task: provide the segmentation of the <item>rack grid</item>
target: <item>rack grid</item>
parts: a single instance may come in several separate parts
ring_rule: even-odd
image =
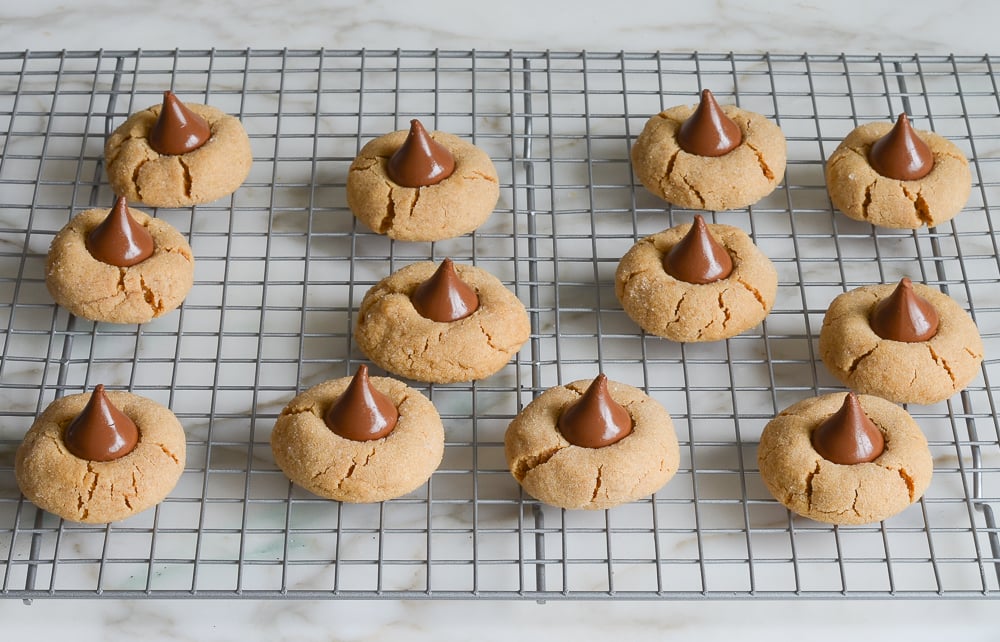
[[[1000,95],[992,57],[437,51],[108,51],[0,52],[0,596],[25,599],[56,597],[638,599],[904,597],[995,598],[1000,594],[1000,436],[993,383],[1000,375],[1000,253],[990,205],[1000,200]],[[531,340],[502,372],[481,382],[445,385],[412,384],[433,399],[446,424],[445,460],[426,486],[405,497],[372,506],[322,500],[290,484],[272,461],[268,437],[280,408],[298,392],[323,380],[352,373],[365,358],[350,337],[356,309],[368,286],[409,262],[447,257],[479,265],[498,276],[528,306]],[[897,517],[866,527],[833,527],[791,515],[768,495],[756,467],[756,447],[763,424],[793,401],[842,388],[819,363],[815,342],[828,301],[847,289],[906,275],[953,296],[978,322],[987,349],[981,377],[946,403],[908,408],[928,436],[935,463],[935,479],[924,498]],[[709,213],[709,219],[743,227],[774,262],[779,274],[778,302],[763,325],[724,342],[684,345],[645,335],[624,315],[613,292],[616,261],[637,239],[691,218],[693,212],[668,206],[636,184],[629,162],[629,147],[649,116],[673,104],[693,103],[704,86],[720,99],[774,118],[789,139],[786,178],[774,193],[749,209]],[[102,170],[103,140],[129,113],[157,102],[164,88],[239,116],[250,134],[255,160],[248,182],[231,197],[195,208],[153,210],[187,235],[197,257],[195,285],[181,309],[140,327],[92,323],[54,306],[43,284],[48,242],[73,214],[113,200]],[[600,372],[645,390],[672,412],[683,452],[679,474],[654,496],[604,512],[564,511],[524,496],[505,467],[502,436],[509,420],[543,389]],[[147,396],[173,409],[188,433],[188,464],[177,488],[160,506],[117,524],[70,524],[37,509],[20,495],[13,474],[14,453],[31,421],[52,399],[103,384]],[[471,140],[491,154],[500,174],[501,200],[489,221],[474,234],[435,243],[396,243],[359,226],[345,205],[346,169],[362,144],[413,119]],[[931,230],[888,230],[849,220],[832,209],[823,181],[823,163],[846,133],[860,123],[888,119],[904,109],[917,126],[952,139],[972,160],[973,196],[960,216]]]

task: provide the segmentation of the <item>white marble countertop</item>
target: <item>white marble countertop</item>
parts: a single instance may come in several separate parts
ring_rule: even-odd
[[[280,2],[175,0],[149,11],[133,1],[65,2],[39,0],[29,3],[6,3],[0,10],[0,50],[257,48],[554,50],[755,52],[977,54],[996,53],[995,26],[1000,20],[1000,3],[915,1],[905,4],[851,0],[834,3],[801,0],[777,9],[765,0],[669,3],[646,1],[617,4],[563,1],[548,3],[517,1],[495,4],[432,0],[401,12],[400,3],[291,0]],[[710,639],[728,635],[751,641],[803,635],[812,640],[832,640],[857,635],[914,641],[948,639],[995,640],[996,601],[899,601],[573,602],[538,604],[505,602],[393,601],[149,601],[145,602],[52,600],[26,606],[14,601],[0,602],[0,627],[11,640],[27,634],[106,640],[144,639],[203,640],[252,639],[382,640],[394,637],[413,640],[505,640],[515,636],[590,639],[610,637],[648,641],[693,635]]]

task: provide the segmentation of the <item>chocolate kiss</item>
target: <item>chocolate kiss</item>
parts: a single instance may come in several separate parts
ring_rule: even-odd
[[[148,135],[149,146],[158,153],[168,155],[181,155],[194,150],[203,145],[211,136],[210,127],[204,119],[186,107],[170,90],[164,92],[164,98],[160,115]]]
[[[632,419],[627,410],[613,399],[609,394],[607,377],[602,372],[594,380],[581,397],[565,406],[557,422],[557,428],[570,443],[581,447],[596,448],[610,445],[624,438],[632,432]]]
[[[934,165],[933,153],[929,147],[916,133],[912,127],[906,114],[901,112],[896,123],[888,134],[873,143],[868,154],[869,163],[880,175],[899,180],[917,180],[927,175],[932,169]]]
[[[453,173],[455,166],[454,157],[450,151],[432,138],[417,119],[412,119],[409,133],[403,144],[389,159],[387,166],[387,175],[396,183],[405,187],[419,187],[433,185],[446,179]]]
[[[367,365],[361,364],[347,388],[328,409],[323,417],[326,424],[334,433],[346,439],[357,441],[367,441],[379,439],[390,433],[396,425],[399,417],[398,410],[390,398],[373,387],[370,382]]]
[[[665,271],[676,279],[690,283],[701,284],[714,282],[728,277],[733,269],[733,262],[727,250],[715,240],[701,215],[695,215],[693,225],[686,235],[666,253],[662,261]]]
[[[66,428],[63,437],[64,444],[71,454],[81,459],[92,461],[105,462],[115,460],[126,455],[134,449],[139,439],[139,432],[135,422],[111,403],[106,394],[103,384],[97,384],[88,402],[82,411]]]
[[[881,338],[904,342],[920,342],[928,340],[937,333],[939,317],[933,305],[914,291],[911,280],[904,276],[890,296],[877,303],[873,308],[869,320],[872,330]]]
[[[683,150],[692,154],[711,157],[722,156],[738,146],[742,141],[742,133],[740,127],[723,112],[710,90],[704,89],[698,106],[692,115],[680,125],[677,135],[678,143]]]
[[[811,436],[812,446],[823,458],[837,464],[849,465],[873,461],[883,453],[885,444],[883,434],[865,413],[857,397],[853,392],[848,392],[840,409],[817,426]]]
[[[85,243],[86,248],[95,259],[107,264],[119,267],[128,267],[138,264],[153,254],[155,246],[154,240],[148,230],[140,224],[130,215],[125,197],[119,196],[105,219],[86,236]]]
[[[479,308],[479,298],[475,291],[458,276],[453,263],[449,258],[445,258],[441,264],[431,277],[417,286],[411,296],[411,301],[419,314],[428,319],[439,322],[450,322],[460,320],[474,313]]]

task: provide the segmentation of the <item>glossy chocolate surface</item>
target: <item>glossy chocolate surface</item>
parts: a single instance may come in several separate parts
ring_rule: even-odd
[[[459,277],[451,260],[446,258],[430,278],[417,286],[411,296],[411,300],[418,313],[425,318],[440,322],[450,322],[459,320],[473,314],[479,308],[479,299],[477,293]]]
[[[64,444],[71,454],[81,459],[100,462],[113,461],[126,455],[134,449],[139,439],[139,431],[134,421],[112,404],[105,392],[103,384],[98,384],[94,389],[90,399],[82,411],[66,428],[63,435]]]
[[[934,163],[933,153],[928,146],[916,133],[912,127],[906,114],[901,112],[896,123],[888,134],[873,143],[868,156],[869,163],[880,175],[899,180],[916,180],[925,176],[933,169]]]
[[[397,408],[390,398],[377,390],[371,385],[367,366],[361,364],[344,393],[334,401],[324,414],[324,421],[332,431],[343,438],[358,441],[369,441],[379,439],[389,434],[397,424],[399,416]]]
[[[103,221],[86,235],[85,247],[96,260],[118,267],[128,267],[138,264],[153,254],[156,245],[149,231],[130,215],[125,197],[119,196]]]
[[[163,104],[158,118],[148,135],[148,141],[153,150],[163,155],[180,155],[195,150],[209,140],[211,133],[208,123],[201,117],[186,107],[170,90],[164,92]]]
[[[580,398],[570,403],[563,410],[557,422],[558,429],[570,444],[588,448],[598,448],[610,445],[624,438],[632,432],[633,422],[627,410],[613,399],[609,393],[607,376],[601,373],[591,384]]]
[[[872,330],[881,338],[904,342],[920,342],[928,340],[937,333],[940,318],[933,305],[914,291],[911,279],[903,277],[890,296],[877,303],[873,308],[869,320]]]
[[[737,147],[742,141],[742,133],[739,126],[723,112],[710,90],[704,89],[698,106],[692,115],[682,123],[677,133],[678,143],[683,150],[691,154],[710,157],[722,156]]]
[[[676,279],[690,283],[699,284],[711,283],[728,277],[733,269],[732,259],[728,252],[712,235],[702,216],[695,215],[693,225],[686,235],[663,256],[663,266],[665,271]]]
[[[846,396],[840,409],[821,423],[812,433],[811,440],[814,449],[825,459],[838,464],[849,465],[873,461],[883,453],[885,444],[883,434],[865,413],[856,395],[851,391]]]
[[[408,136],[398,150],[389,158],[386,170],[389,177],[397,184],[407,187],[422,187],[436,184],[451,176],[455,167],[454,157],[448,149],[434,140],[417,119],[412,119]]]

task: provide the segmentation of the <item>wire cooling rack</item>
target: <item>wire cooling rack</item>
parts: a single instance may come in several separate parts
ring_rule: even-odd
[[[1000,201],[1000,97],[992,57],[402,51],[248,51],[0,53],[0,595],[7,597],[484,597],[497,598],[998,597],[1000,549],[995,513],[1000,506],[1000,439],[993,382],[1000,378],[1000,254],[989,204]],[[350,337],[358,304],[369,286],[407,263],[450,256],[497,274],[528,306],[531,340],[502,372],[472,384],[418,385],[443,415],[447,438],[444,461],[427,485],[406,497],[376,505],[347,505],[320,499],[291,485],[273,463],[268,443],[274,420],[284,404],[305,387],[351,373],[365,359]],[[768,495],[755,464],[760,429],[777,411],[804,397],[841,389],[817,359],[816,339],[828,301],[848,289],[906,275],[948,292],[977,319],[987,348],[983,371],[966,391],[941,404],[909,408],[930,439],[935,480],[923,500],[882,524],[837,528],[791,515]],[[637,239],[692,217],[692,212],[669,207],[637,185],[629,164],[629,148],[648,116],[674,104],[693,103],[704,86],[721,99],[774,118],[789,139],[787,177],[773,194],[748,209],[709,214],[712,220],[742,226],[774,261],[780,278],[776,307],[762,326],[721,343],[681,345],[644,334],[624,315],[613,294],[613,273],[619,258]],[[104,137],[131,112],[155,103],[168,86],[188,101],[205,102],[239,116],[250,134],[256,160],[247,183],[230,198],[194,208],[155,211],[187,235],[197,257],[196,284],[181,309],[142,326],[95,325],[54,306],[44,286],[44,258],[53,235],[78,211],[113,201],[101,167]],[[524,496],[505,468],[502,443],[505,426],[524,404],[551,386],[600,372],[648,391],[673,414],[683,450],[679,474],[656,495],[605,512],[560,511]],[[176,490],[157,508],[110,526],[77,526],[40,511],[20,496],[13,474],[14,451],[36,415],[55,398],[101,384],[147,396],[172,408],[188,431],[188,465]],[[491,219],[473,235],[436,243],[396,243],[358,226],[345,205],[346,169],[362,144],[415,118],[475,142],[493,157],[501,178],[501,199]],[[974,189],[966,209],[950,223],[917,231],[875,229],[834,212],[824,189],[823,163],[850,128],[906,110],[919,128],[934,130],[954,141],[971,159]]]

